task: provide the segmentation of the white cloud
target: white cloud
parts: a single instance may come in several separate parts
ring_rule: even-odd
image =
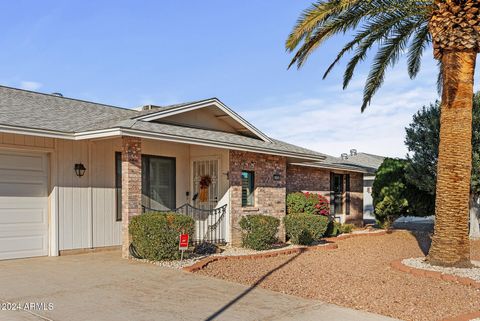
[[[21,81],[20,84],[20,88],[27,90],[35,91],[39,89],[43,86],[43,84],[38,82],[32,81]]]
[[[415,81],[410,80],[405,70],[393,69],[382,87],[364,113],[360,112],[363,86],[356,86],[343,92],[340,85],[326,86],[317,92],[301,95],[302,98],[290,98],[278,97],[277,103],[270,101],[267,106],[258,104],[260,108],[254,110],[250,109],[245,112],[247,118],[272,137],[321,152],[337,156],[355,147],[358,151],[394,157],[403,157],[408,153],[404,144],[405,134],[405,129],[411,121],[414,113],[423,106],[438,99],[436,88],[436,76],[437,70],[435,66],[425,66],[427,70]]]

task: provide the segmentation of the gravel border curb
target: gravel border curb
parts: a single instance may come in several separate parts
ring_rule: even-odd
[[[476,281],[470,278],[457,276],[452,274],[444,274],[440,272],[421,269],[416,268],[405,265],[402,263],[403,259],[399,259],[392,262],[390,264],[391,267],[402,272],[408,273],[415,276],[420,277],[425,277],[437,279],[445,281],[452,282],[467,286],[470,286],[476,289],[480,289],[480,282],[476,282]]]
[[[274,251],[256,254],[247,255],[229,256],[217,256],[209,257],[199,261],[194,264],[190,266],[184,267],[183,270],[187,272],[196,272],[203,269],[210,263],[222,260],[237,260],[256,259],[260,259],[279,256],[280,255],[287,255],[306,252],[313,251],[326,250],[330,250],[337,249],[339,245],[332,243],[327,243],[323,245],[314,246],[310,247],[299,247],[286,250]]]
[[[441,320],[444,321],[470,321],[477,318],[480,318],[480,311],[476,311],[478,312],[474,312],[461,315],[445,319]]]
[[[230,259],[230,260],[253,259],[260,259],[279,256],[280,255],[287,255],[311,251],[326,250],[333,250],[338,248],[339,246],[333,242],[347,239],[354,237],[367,236],[380,236],[392,233],[396,231],[388,230],[380,230],[382,231],[356,233],[342,234],[336,237],[323,238],[323,241],[332,242],[334,243],[328,243],[321,245],[306,247],[300,247],[284,250],[279,250],[269,251],[262,253],[248,255],[228,256],[213,256],[200,260],[192,265],[181,268],[184,271],[193,273],[201,270],[211,263],[217,261]]]

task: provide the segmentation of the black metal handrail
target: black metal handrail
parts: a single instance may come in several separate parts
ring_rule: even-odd
[[[174,209],[159,210],[150,208],[143,206],[142,207],[144,213],[150,211],[163,213],[174,212],[192,217],[196,223],[194,235],[192,239],[192,243],[200,243],[206,241],[214,243],[225,243],[225,231],[222,230],[220,225],[223,221],[226,214],[227,204],[214,209],[205,209],[197,208],[187,203]]]

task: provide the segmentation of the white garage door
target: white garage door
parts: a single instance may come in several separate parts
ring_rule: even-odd
[[[47,158],[45,154],[38,154],[16,153],[0,150],[0,259],[8,259],[48,255],[48,228],[47,165]]]

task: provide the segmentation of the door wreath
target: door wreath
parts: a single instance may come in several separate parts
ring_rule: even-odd
[[[212,178],[208,175],[205,175],[201,177],[200,182],[200,189],[199,198],[200,202],[207,202],[208,200],[208,188],[212,182]]]

